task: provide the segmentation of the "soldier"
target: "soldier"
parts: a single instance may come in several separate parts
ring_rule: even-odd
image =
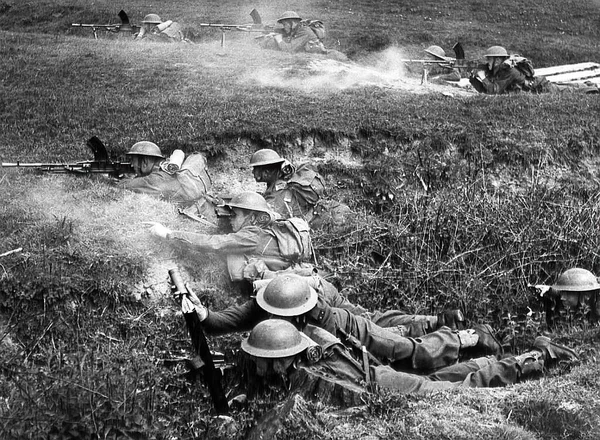
[[[591,272],[582,268],[572,268],[563,272],[552,286],[544,285],[537,285],[533,286],[545,306],[546,321],[549,326],[554,326],[561,323],[566,324],[565,319],[571,320],[577,316],[596,324],[600,319],[600,285],[595,275]],[[572,325],[573,321],[567,323]]]
[[[461,74],[459,70],[447,63],[443,63],[446,58],[445,50],[439,46],[433,45],[424,50],[432,60],[437,61],[437,63],[433,63],[426,66],[428,78],[429,82],[439,83],[443,83],[447,81],[459,81],[461,78]]]
[[[293,322],[301,331],[308,324],[322,328],[333,334],[346,334],[359,341],[374,356],[384,362],[389,362],[396,368],[429,371],[449,365],[457,361],[460,355],[467,355],[475,353],[498,354],[502,352],[502,347],[495,338],[490,325],[477,325],[472,329],[454,331],[444,326],[433,332],[417,338],[406,337],[388,329],[380,327],[364,317],[353,314],[349,308],[332,307],[324,296],[311,287],[303,277],[293,274],[281,274],[256,293],[256,298],[238,306],[232,306],[220,312],[213,312],[204,307],[195,295],[190,295],[190,305],[186,303],[185,308],[195,307],[204,328],[208,334],[220,334],[250,330],[258,323],[270,317],[282,317]]]
[[[142,26],[139,32],[135,37],[135,40],[140,40],[146,38],[151,40],[160,41],[176,42],[189,41],[184,37],[183,28],[179,23],[168,20],[164,22],[161,19],[157,14],[147,14],[142,21]]]
[[[342,387],[353,392],[365,391],[362,385],[372,383],[380,387],[402,393],[422,394],[445,389],[506,386],[540,374],[544,368],[561,361],[577,362],[577,355],[571,349],[553,343],[549,338],[541,336],[536,339],[531,350],[523,354],[498,360],[493,356],[474,359],[443,368],[428,376],[419,375],[397,371],[387,365],[375,365],[354,360],[341,341],[332,334],[320,328],[308,325],[302,334],[288,320],[270,319],[257,324],[241,345],[242,350],[253,361],[257,375],[264,377],[271,375],[285,376],[287,383],[300,387],[312,380],[333,382],[338,389]],[[310,390],[314,391],[314,387],[305,387]],[[297,393],[297,388],[289,390]]]
[[[487,62],[479,66],[471,73],[469,81],[478,92],[493,95],[525,92],[538,93],[552,93],[562,91],[578,91],[584,93],[599,93],[597,85],[578,84],[564,85],[560,86],[552,83],[542,76],[536,76],[532,63],[528,59],[515,55],[510,56],[503,46],[492,46],[486,51],[485,55]]]
[[[187,205],[204,196],[211,187],[211,181],[206,169],[206,160],[204,156],[198,153],[190,155],[177,170],[170,171],[168,164],[157,145],[147,141],[141,141],[133,145],[127,155],[131,157],[132,166],[135,172],[135,177],[121,181],[118,184],[121,188],[158,197],[178,205]]]
[[[309,272],[303,271],[286,270],[277,272],[272,272],[265,269],[260,271],[260,262],[256,266],[256,271],[262,275],[253,283],[255,293],[263,290],[274,278],[288,274],[298,275],[303,277],[310,287],[317,291],[318,295],[323,297],[324,302],[334,308],[344,309],[355,315],[361,316],[379,326],[395,332],[403,336],[418,337],[432,332],[444,326],[448,327],[454,330],[463,330],[466,324],[465,318],[460,310],[452,310],[433,315],[411,315],[399,310],[395,310],[370,312],[362,306],[353,304],[331,283],[318,274],[316,268]]]
[[[261,195],[254,192],[244,192],[233,197],[226,207],[230,212],[230,221],[233,232],[228,234],[215,235],[181,231],[173,231],[158,223],[154,223],[150,230],[151,234],[170,241],[188,246],[196,250],[212,252],[225,256],[231,281],[253,280],[258,276],[252,264],[260,260],[271,272],[294,267],[313,267],[306,263],[312,255],[312,244],[310,238],[308,225],[303,219],[275,220],[267,203]]]
[[[286,218],[293,217],[303,218],[314,228],[330,225],[337,226],[343,224],[346,218],[351,212],[347,205],[336,202],[323,200],[325,190],[324,179],[310,165],[306,164],[296,167],[285,159],[280,157],[278,153],[271,149],[262,149],[255,152],[252,156],[250,161],[255,181],[267,183],[267,188],[263,195],[276,212]]]
[[[272,33],[264,36],[260,42],[262,48],[273,49],[291,53],[303,52],[327,54],[328,50],[324,46],[322,40],[325,35],[324,27],[322,22],[317,20],[308,21],[303,19],[294,11],[285,11],[277,21],[284,28]]]

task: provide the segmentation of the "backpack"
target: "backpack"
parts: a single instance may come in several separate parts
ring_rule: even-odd
[[[313,249],[310,234],[310,228],[308,224],[304,219],[298,218],[283,219],[275,220],[268,230],[268,231],[277,241],[279,248],[281,257],[292,262],[296,262],[309,261],[312,256]]]
[[[324,182],[322,176],[315,171],[309,164],[301,164],[296,170],[286,183],[306,188],[303,190],[299,189],[295,191],[301,194],[308,191],[309,191],[315,194],[320,198],[324,196],[325,188]],[[303,197],[305,198],[311,199],[311,197]]]
[[[516,68],[524,75],[529,79],[533,79],[535,75],[535,71],[532,63],[529,59],[522,57],[518,55],[512,55],[506,62],[512,67]]]
[[[302,20],[301,23],[302,24],[310,28],[315,34],[319,40],[323,40],[325,38],[326,34],[325,28],[323,22],[319,20]]]

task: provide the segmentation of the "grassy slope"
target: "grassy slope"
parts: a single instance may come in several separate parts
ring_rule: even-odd
[[[244,165],[252,148],[270,145],[303,159],[304,155],[291,147],[298,136],[316,136],[315,156],[332,150],[358,164],[358,168],[329,158],[321,170],[357,210],[366,214],[342,238],[323,233],[315,237],[322,261],[334,272],[351,297],[372,308],[402,307],[420,313],[460,304],[472,319],[510,324],[506,337],[520,349],[540,326],[536,320],[527,328],[517,319],[501,321],[502,314],[519,314],[530,300],[523,286],[528,282],[551,282],[556,272],[575,264],[598,271],[597,180],[598,98],[574,96],[452,97],[371,87],[342,90],[305,89],[258,81],[278,75],[281,67],[307,64],[308,59],[258,52],[247,35],[227,34],[228,44],[223,51],[218,44],[219,32],[197,33],[202,44],[191,46],[138,45],[125,38],[92,40],[87,30],[70,30],[70,22],[113,22],[117,19],[110,2],[95,2],[94,9],[71,1],[39,2],[34,10],[13,2],[0,2],[1,52],[5,67],[0,73],[0,142],[3,159],[70,160],[88,157],[84,141],[95,133],[119,154],[139,139],[153,139],[167,152],[175,148],[209,152],[220,190],[226,188],[225,170],[250,183]],[[187,350],[186,336],[166,294],[166,268],[177,263],[216,309],[237,299],[219,294],[228,288],[218,264],[149,243],[141,221],[151,218],[174,227],[189,227],[164,203],[123,194],[95,180],[37,176],[12,171],[1,174],[2,252],[22,246],[25,251],[0,259],[3,318],[3,394],[12,397],[3,404],[4,428],[16,438],[26,428],[34,438],[51,430],[57,435],[139,431],[153,437],[202,435],[211,423],[206,409],[194,413],[192,404],[205,408],[208,400],[178,376],[184,366],[166,361]],[[565,9],[564,1],[514,7],[508,4],[418,2],[351,2],[254,3],[268,22],[282,10],[295,7],[306,16],[323,18],[330,27],[331,39],[360,62],[369,51],[396,44],[408,55],[419,57],[423,46],[437,42],[448,48],[459,39],[470,57],[499,42],[543,65],[596,60],[598,32],[592,21],[598,6],[582,2]],[[400,398],[370,408],[391,436],[443,438],[449,429],[464,438],[489,437],[498,430],[511,438],[561,437],[560,428],[568,429],[570,437],[597,438],[598,421],[592,418],[589,426],[553,426],[548,420],[566,420],[584,408],[597,409],[598,391],[594,385],[565,392],[579,383],[593,384],[594,365],[584,365],[574,374],[497,393],[458,393],[419,400],[407,407]],[[247,22],[247,3],[238,1],[217,7],[218,2],[153,2],[153,11],[193,28],[202,21]],[[130,2],[127,11],[135,23],[149,11],[143,2]],[[574,334],[566,341],[595,354],[588,337]],[[240,424],[248,423],[260,408],[251,407],[233,415]],[[220,347],[236,348],[235,337],[215,340]],[[437,409],[441,400],[457,410]],[[421,424],[419,415],[438,423]],[[337,438],[356,438],[351,431]]]

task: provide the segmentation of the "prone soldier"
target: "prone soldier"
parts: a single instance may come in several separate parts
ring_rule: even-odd
[[[174,169],[171,163],[165,159],[160,149],[155,143],[145,141],[135,143],[127,154],[131,159],[131,163],[136,177],[123,180],[118,183],[119,187],[138,193],[147,194],[158,197],[178,205],[187,205],[203,197],[211,189],[211,180],[207,172],[206,159],[203,154],[197,153],[188,156],[185,161]],[[182,154],[181,150],[175,150]]]
[[[314,229],[325,226],[340,226],[351,212],[348,206],[339,202],[324,200],[325,190],[325,185],[323,177],[307,164],[296,167],[272,149],[262,149],[255,152],[252,156],[250,162],[255,180],[266,183],[267,187],[263,195],[276,212],[285,218],[298,217],[305,219]]]
[[[297,268],[307,267],[311,271],[313,266],[308,263],[312,255],[312,245],[308,225],[303,219],[275,220],[266,200],[259,194],[254,192],[243,192],[233,197],[225,207],[229,212],[229,219],[233,232],[228,234],[204,234],[182,231],[172,231],[161,224],[155,222],[149,231],[153,235],[197,250],[220,254],[226,258],[228,271],[232,281],[253,281],[259,275],[254,266],[259,260],[269,271],[278,271],[292,267]]]
[[[288,321],[277,319],[270,319],[258,323],[241,345],[242,350],[253,362],[257,376],[265,377],[274,374],[287,378],[286,382],[300,387],[312,376],[324,381],[330,381],[338,387],[360,392],[363,384],[373,384],[382,388],[405,394],[423,394],[435,391],[462,388],[498,387],[516,383],[540,375],[544,368],[560,362],[575,362],[578,358],[573,350],[555,343],[545,336],[537,337],[531,349],[525,353],[500,360],[493,356],[477,358],[445,367],[429,375],[420,375],[398,371],[386,365],[372,364],[366,361],[357,362],[335,335],[319,327],[307,325],[302,333]],[[291,392],[300,391],[292,387]]]
[[[350,308],[332,307],[325,296],[311,287],[304,277],[294,274],[280,274],[255,293],[257,297],[241,305],[232,306],[220,312],[209,311],[198,299],[195,295],[190,294],[189,299],[196,309],[203,327],[207,334],[221,334],[251,330],[258,323],[270,317],[277,317],[292,321],[301,331],[309,324],[322,328],[333,334],[337,334],[338,330],[355,338],[374,356],[382,362],[391,364],[396,368],[420,371],[429,371],[449,365],[457,361],[460,356],[476,353],[489,354],[498,354],[502,352],[502,348],[489,325],[476,325],[472,329],[456,330],[443,326],[437,330],[417,338],[403,336],[392,330],[380,327],[365,317],[353,314]]]

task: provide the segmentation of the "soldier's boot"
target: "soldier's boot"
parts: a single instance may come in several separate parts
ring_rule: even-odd
[[[552,342],[550,338],[544,336],[540,336],[535,339],[532,351],[538,351],[542,354],[542,358],[548,367],[564,362],[570,363],[577,362],[579,359],[575,352],[571,349],[565,346]]]
[[[446,326],[453,330],[464,330],[466,327],[466,321],[463,314],[461,310],[455,309],[457,310],[452,310],[443,312],[437,315],[437,321],[435,329],[438,329],[443,326]]]
[[[520,378],[532,378],[532,376],[539,376],[543,373],[544,365],[544,361],[542,352],[537,350],[533,350],[514,357],[520,368]]]

